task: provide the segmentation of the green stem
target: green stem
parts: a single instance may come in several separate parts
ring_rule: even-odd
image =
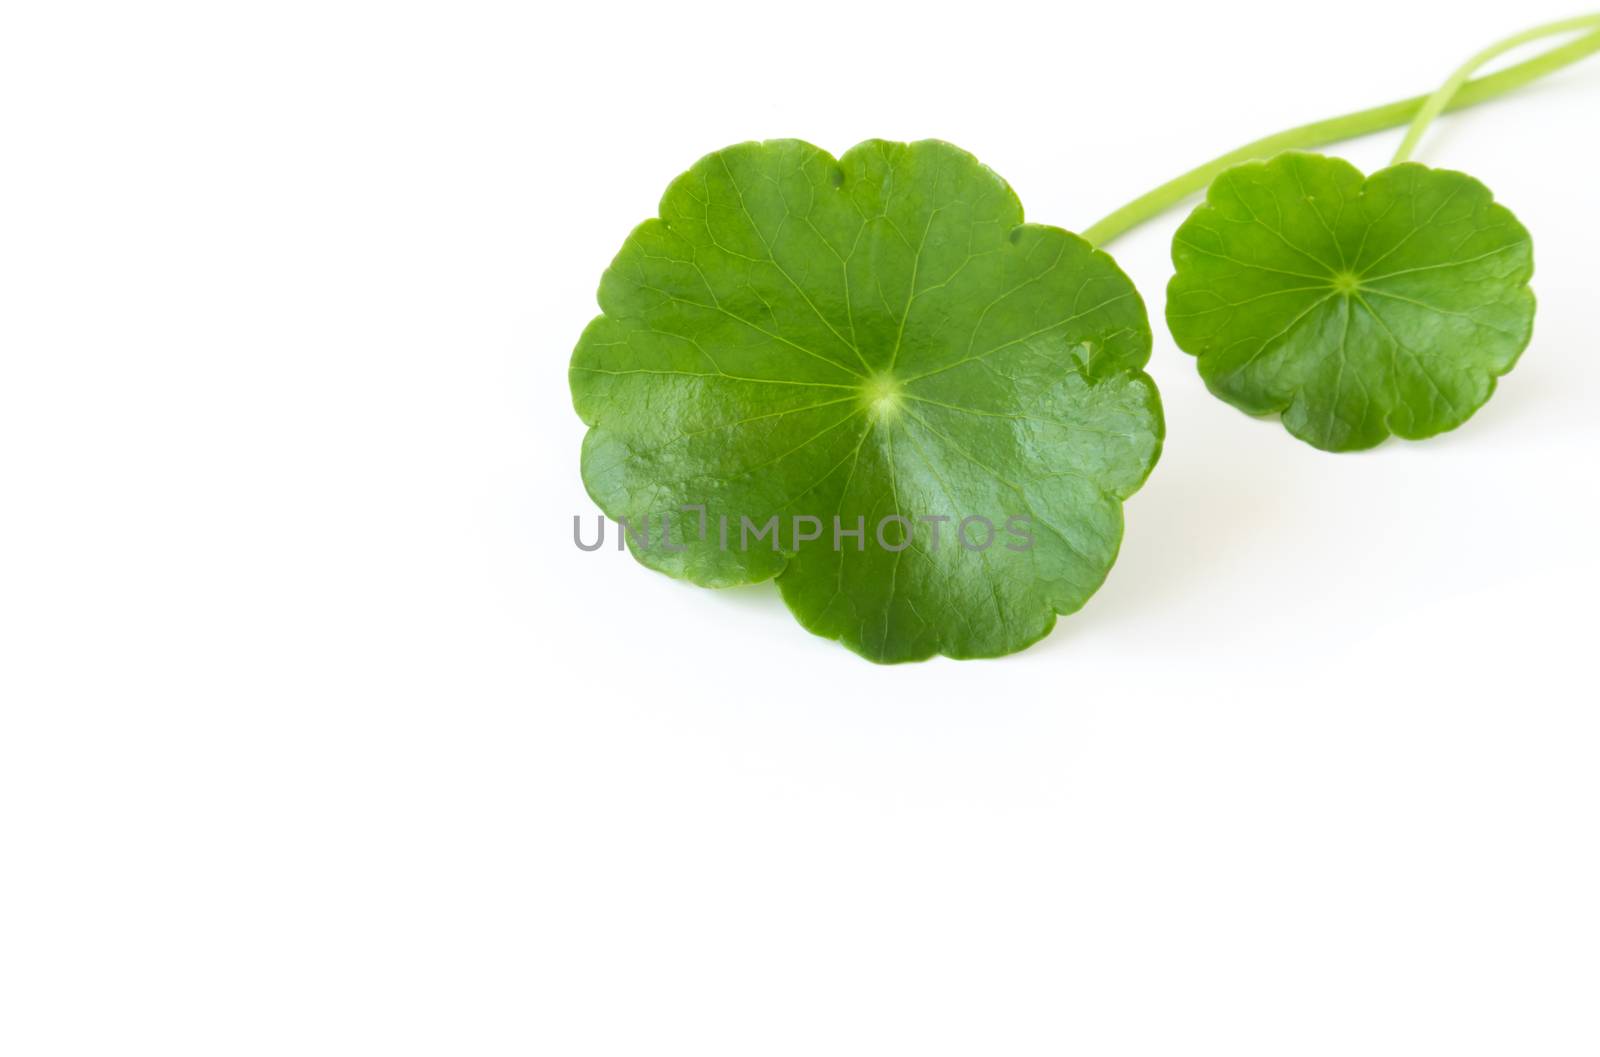
[[[1150,220],[1206,188],[1219,173],[1239,163],[1269,157],[1284,150],[1309,148],[1349,139],[1405,124],[1416,116],[1434,95],[1419,95],[1391,103],[1292,128],[1255,141],[1208,161],[1126,204],[1084,230],[1081,237],[1099,247],[1141,223]],[[1600,29],[1491,75],[1465,82],[1440,108],[1445,111],[1461,109],[1492,99],[1600,51]]]
[[[1585,29],[1600,29],[1600,15],[1590,15],[1550,23],[1529,29],[1498,42],[1476,54],[1453,73],[1427,100],[1414,118],[1391,163],[1397,165],[1409,159],[1428,126],[1446,108],[1476,70],[1506,52],[1537,39]]]

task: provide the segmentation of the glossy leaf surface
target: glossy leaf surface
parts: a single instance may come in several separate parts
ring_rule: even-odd
[[[575,406],[589,427],[582,455],[584,484],[607,516],[658,525],[668,515],[677,550],[629,543],[640,562],[709,587],[776,579],[800,623],[876,661],[999,655],[1020,649],[1047,633],[1058,614],[1077,610],[1102,582],[1121,543],[1121,502],[1141,485],[1158,456],[1163,430],[1157,390],[1142,370],[1151,346],[1142,299],[1110,257],[1067,231],[1023,222],[1022,207],[1005,181],[946,142],[864,142],[837,159],[802,141],[741,144],[705,157],[670,185],[654,218],[633,231],[600,284],[601,310],[574,350],[570,378]],[[961,522],[977,516],[995,532],[983,548],[963,546]],[[758,528],[778,516],[778,546],[741,535],[744,518]],[[983,524],[971,521],[965,541],[984,543]]]
[[[1265,162],[1240,165],[1223,173],[1175,236],[1166,317],[1178,346],[1198,357],[1199,371],[1211,392],[1251,415],[1279,413],[1291,434],[1330,452],[1370,448],[1392,434],[1415,440],[1457,427],[1484,404],[1530,340],[1534,311],[1531,241],[1526,230],[1480,183],[1466,174],[1406,163],[1366,176],[1341,159],[1291,151]]]

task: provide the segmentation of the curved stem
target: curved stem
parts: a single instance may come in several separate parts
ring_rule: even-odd
[[[1476,54],[1459,68],[1429,97],[1413,119],[1405,137],[1392,160],[1391,165],[1399,164],[1409,159],[1428,126],[1448,105],[1477,69],[1502,54],[1537,39],[1585,29],[1600,29],[1600,15],[1590,15],[1550,23],[1529,29],[1498,42]]]
[[[1117,209],[1080,233],[1082,237],[1098,247],[1205,189],[1219,173],[1239,163],[1269,157],[1283,150],[1311,148],[1403,125],[1415,117],[1432,96],[1419,95],[1391,103],[1292,128],[1252,142],[1202,164]],[[1600,51],[1600,29],[1498,72],[1465,82],[1441,108],[1444,112],[1468,107],[1503,94]]]

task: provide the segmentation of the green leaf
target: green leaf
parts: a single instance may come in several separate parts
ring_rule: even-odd
[[[1142,371],[1152,342],[1143,302],[1111,258],[1061,229],[1023,223],[1022,207],[1007,183],[966,153],[944,142],[864,142],[837,159],[802,141],[741,144],[703,158],[668,187],[656,218],[636,228],[600,282],[601,309],[574,351],[570,379],[576,410],[590,427],[581,455],[584,483],[606,516],[656,526],[668,515],[679,553],[629,537],[630,550],[646,565],[709,587],[777,579],[784,599],[804,626],[879,662],[1002,655],[1034,643],[1098,589],[1115,558],[1122,533],[1121,502],[1142,484],[1159,454],[1163,427],[1156,387]],[[961,546],[960,522],[985,517],[995,532],[983,550]],[[780,518],[780,545],[741,537],[742,517],[759,529],[772,514]],[[982,522],[970,522],[966,539],[974,547],[987,541]],[[864,541],[833,533],[835,516],[844,531],[864,526]],[[705,506],[704,539],[698,513],[681,512],[683,505]]]
[[[1330,452],[1371,448],[1392,433],[1412,440],[1428,437],[1461,425],[1492,395],[1497,377],[1509,371],[1530,339],[1534,310],[1531,242],[1525,229],[1479,182],[1464,174],[1406,162],[1365,177],[1343,159],[1293,152],[1226,170],[1175,235],[1172,254],[1176,272],[1168,287],[1167,320],[1178,346],[1196,356],[1204,383],[1216,396],[1253,415],[1279,413],[1291,434]]]

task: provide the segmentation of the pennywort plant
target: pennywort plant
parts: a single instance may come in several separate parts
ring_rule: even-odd
[[[1251,415],[1278,414],[1289,433],[1319,448],[1335,452],[1370,448],[1391,435],[1422,439],[1459,426],[1490,398],[1497,378],[1510,370],[1530,340],[1534,314],[1532,245],[1527,231],[1482,183],[1465,174],[1408,161],[1430,123],[1445,110],[1482,102],[1600,50],[1600,14],[1538,26],[1500,41],[1469,59],[1434,93],[1300,127],[1253,142],[1178,177],[1092,225],[1084,236],[1101,245],[1206,186],[1208,195],[1176,232],[1165,318],[1177,345],[1194,356],[1209,391]],[[1408,130],[1390,165],[1367,176],[1342,159],[1299,151],[1408,122]],[[1584,32],[1568,44],[1496,74],[1471,81],[1482,64],[1537,38]]]
[[[737,145],[703,158],[668,187],[657,217],[636,227],[600,283],[601,309],[576,347],[569,377],[577,411],[590,426],[581,456],[585,485],[606,516],[670,532],[670,545],[630,548],[643,564],[705,586],[773,580],[800,623],[876,661],[1000,655],[1028,646],[1097,590],[1115,558],[1122,533],[1121,502],[1143,483],[1160,451],[1164,427],[1156,387],[1144,370],[1152,339],[1143,301],[1111,257],[1062,229],[1024,223],[1021,203],[1006,183],[968,154],[942,141],[862,143],[838,157],[794,140]],[[1030,524],[1031,547],[961,546],[962,524],[979,517],[991,524]],[[725,546],[716,525],[764,524],[775,515],[782,529],[769,547]],[[789,526],[824,524],[824,535],[801,543]]]
[[[1213,393],[1253,414],[1278,413],[1293,434],[1329,451],[1369,447],[1390,434],[1421,438],[1457,426],[1485,401],[1527,343],[1533,315],[1527,231],[1472,177],[1406,161],[1437,114],[1492,98],[1600,49],[1600,16],[1539,27],[1480,52],[1434,93],[1270,135],[1179,176],[1077,234],[1024,221],[1021,202],[1001,177],[950,143],[865,141],[838,157],[795,139],[741,144],[706,156],[669,185],[656,216],[635,228],[600,281],[600,310],[575,347],[568,378],[583,422],[582,480],[605,515],[659,541],[629,548],[644,565],[706,587],[772,581],[802,625],[877,662],[1002,655],[1028,646],[1085,603],[1107,576],[1122,538],[1122,504],[1151,473],[1165,436],[1158,390],[1144,370],[1153,338],[1141,295],[1101,245],[1209,187],[1207,198],[1177,230],[1166,320]],[[1394,164],[1371,175],[1304,149],[1411,122]],[[1504,71],[1473,79],[1480,65],[1527,40],[1576,30],[1587,35]]]

